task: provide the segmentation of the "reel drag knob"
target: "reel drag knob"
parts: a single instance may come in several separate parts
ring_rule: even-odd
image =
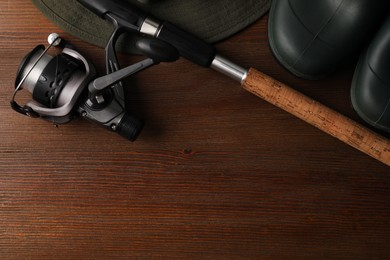
[[[125,113],[118,125],[113,129],[112,130],[116,131],[118,134],[127,139],[133,142],[134,141],[136,140],[142,130],[144,126],[144,124],[142,121],[135,117],[126,113]]]

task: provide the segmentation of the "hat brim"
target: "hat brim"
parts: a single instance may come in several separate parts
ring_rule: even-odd
[[[236,33],[251,24],[262,16],[269,10],[270,0],[215,0],[211,1],[197,0],[161,0],[145,5],[139,5],[140,8],[163,20],[169,21],[199,37],[208,42],[214,42],[222,40]],[[52,21],[64,30],[81,39],[90,43],[100,46],[104,46],[113,30],[112,25],[95,15],[75,0],[62,1],[54,0],[32,0],[39,10]],[[128,52],[132,52],[131,44],[122,44],[121,49]],[[131,2],[138,2],[133,0],[128,0]]]

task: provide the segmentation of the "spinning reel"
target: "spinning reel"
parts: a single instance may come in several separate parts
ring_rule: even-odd
[[[116,57],[115,46],[116,40],[123,31],[118,24],[105,49],[106,53],[106,65],[107,75],[96,78],[94,66],[68,43],[56,34],[48,35],[49,46],[45,49],[43,45],[37,46],[24,58],[19,67],[15,84],[15,90],[10,102],[13,109],[21,114],[33,117],[39,117],[57,125],[70,122],[77,114],[111,130],[132,141],[136,139],[143,127],[142,121],[126,112],[122,79],[161,62],[176,61],[179,57],[179,53],[172,45],[157,39],[144,37],[137,41],[136,48],[148,58],[130,66],[120,69]],[[22,89],[27,89],[32,95],[33,100],[21,106],[15,101],[16,94]],[[54,46],[62,48],[62,52],[55,56],[48,55],[49,49]]]

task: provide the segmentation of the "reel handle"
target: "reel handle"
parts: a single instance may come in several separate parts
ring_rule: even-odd
[[[260,72],[255,69],[251,68],[242,84],[243,88],[248,91],[310,124],[356,149],[364,153],[389,166],[390,166],[390,141],[382,136],[366,128],[354,121],[329,108],[282,83]]]

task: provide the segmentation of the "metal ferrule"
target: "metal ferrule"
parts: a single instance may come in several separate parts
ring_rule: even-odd
[[[248,70],[243,68],[240,66],[221,56],[217,54],[213,61],[212,60],[211,68],[212,68],[228,76],[241,83],[243,83],[245,80],[247,76]]]
[[[145,19],[140,28],[140,33],[151,36],[152,37],[157,37],[161,29],[161,22],[158,20],[157,19],[148,17],[148,18]]]

